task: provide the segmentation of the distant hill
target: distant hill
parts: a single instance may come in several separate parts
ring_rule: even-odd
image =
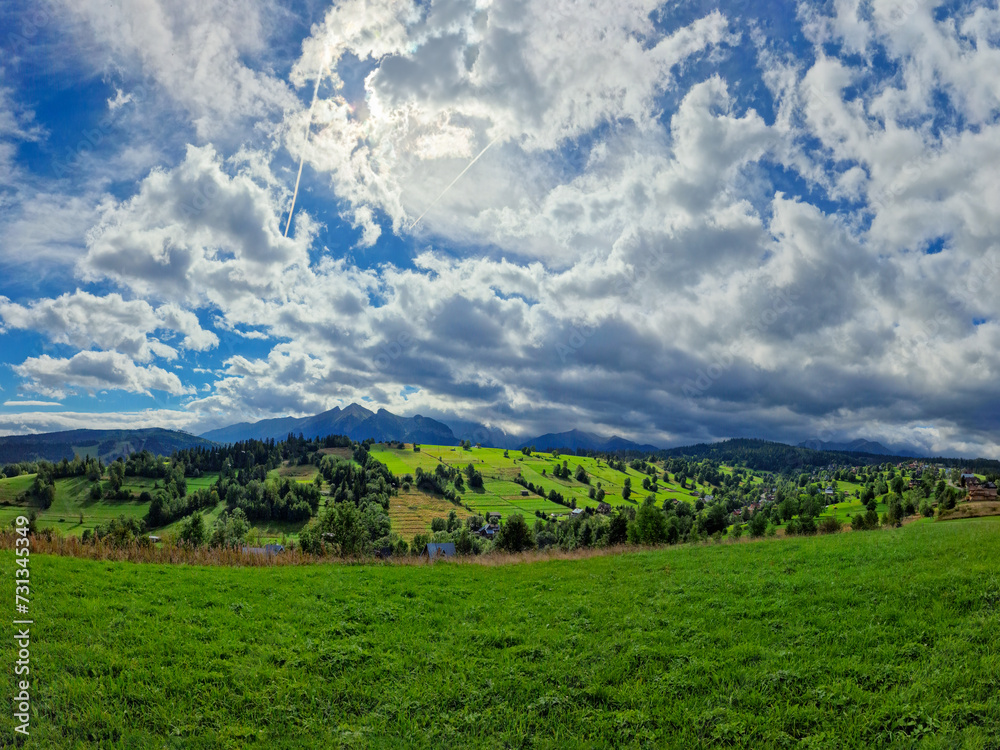
[[[202,446],[209,447],[213,443],[209,440],[182,432],[157,428],[133,430],[77,430],[28,435],[0,437],[0,464],[4,464],[38,460],[59,461],[63,458],[72,459],[75,455],[96,457],[108,462],[131,453],[146,450],[158,455],[169,455],[178,450]]]
[[[449,427],[441,422],[419,415],[412,417],[400,417],[384,409],[373,412],[357,404],[353,404],[343,409],[338,407],[314,416],[298,418],[288,417],[263,420],[253,423],[240,423],[203,433],[202,437],[220,443],[231,443],[249,439],[284,439],[289,433],[310,438],[332,435],[344,435],[358,441],[370,438],[380,442],[393,440],[398,441],[444,445],[457,445],[459,441]]]
[[[656,446],[642,445],[618,436],[607,438],[575,429],[566,432],[558,433],[550,433],[528,440],[521,441],[519,446],[533,446],[536,450],[547,451],[553,449],[572,451],[580,449],[609,453],[622,451],[655,452],[659,450]]]
[[[880,443],[859,438],[849,442],[830,442],[813,439],[799,443],[798,447],[821,451],[830,451],[853,452],[880,455],[911,457],[920,456],[915,452],[908,449],[897,450],[889,449]]]
[[[836,464],[868,464],[884,462],[889,457],[884,454],[846,453],[842,451],[816,450],[807,447],[795,446],[759,439],[735,438],[714,443],[680,447],[662,451],[663,457],[680,456],[698,459],[708,458],[717,461],[731,463],[741,463],[751,469],[778,472],[789,472]]]

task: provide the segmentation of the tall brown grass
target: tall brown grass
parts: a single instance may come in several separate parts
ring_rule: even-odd
[[[141,563],[241,567],[267,567],[293,565],[329,564],[352,565],[389,565],[470,564],[490,566],[501,566],[559,560],[576,560],[635,552],[646,548],[627,546],[581,549],[570,551],[555,549],[510,553],[495,552],[476,556],[459,556],[431,561],[425,557],[407,556],[394,556],[385,560],[374,557],[347,558],[306,554],[298,550],[286,550],[280,553],[267,555],[231,548],[194,547],[169,543],[158,546],[134,542],[124,546],[113,546],[102,542],[84,543],[78,537],[39,533],[31,537],[30,549],[32,554],[49,554],[103,561]],[[10,531],[1,531],[0,536],[0,549],[13,550],[18,536]]]

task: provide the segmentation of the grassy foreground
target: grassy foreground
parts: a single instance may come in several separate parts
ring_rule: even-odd
[[[765,541],[503,566],[441,563],[422,566],[315,566],[245,569],[109,563],[38,555],[31,558],[33,707],[30,748],[635,747],[999,747],[1000,735],[1000,521],[976,519],[875,532]],[[2,603],[13,608],[13,554],[2,552]],[[5,637],[0,654],[12,695],[13,643]],[[14,744],[10,711],[0,712],[0,744]]]

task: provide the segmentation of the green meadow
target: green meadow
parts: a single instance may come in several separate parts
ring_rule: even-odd
[[[529,516],[540,510],[548,514],[567,515],[570,509],[533,494],[522,496],[524,489],[512,479],[519,474],[528,482],[549,492],[554,489],[568,501],[575,500],[578,508],[597,507],[598,501],[589,497],[590,488],[597,489],[599,483],[606,494],[604,500],[614,507],[628,504],[639,505],[650,493],[641,487],[645,475],[631,468],[623,472],[609,467],[605,459],[535,452],[526,457],[519,451],[509,450],[506,458],[503,449],[473,447],[470,451],[459,447],[422,445],[419,452],[412,451],[412,445],[402,449],[375,445],[370,454],[383,463],[397,476],[413,475],[418,467],[427,472],[433,472],[438,463],[461,469],[472,463],[483,476],[485,484],[481,491],[467,488],[462,494],[462,502],[478,513],[499,512],[506,516],[512,513],[519,513]],[[683,489],[674,481],[663,483],[661,465],[656,495],[659,505],[666,499],[678,499],[693,503],[696,492],[693,488]],[[565,460],[572,475],[566,479],[554,477],[553,470],[562,465]],[[590,478],[589,484],[574,479],[576,466],[582,466]],[[632,492],[628,502],[622,498],[625,477],[630,477]],[[700,486],[701,491],[711,494],[713,487]]]
[[[90,499],[91,482],[84,477],[70,477],[57,479],[55,500],[49,509],[34,508],[17,500],[19,495],[30,488],[34,479],[34,474],[10,478],[0,478],[0,527],[8,527],[15,518],[36,510],[38,527],[53,528],[67,534],[81,535],[84,531],[123,515],[138,518],[146,517],[150,503],[138,500],[142,491],[152,491],[157,480],[140,477],[127,477],[122,487],[132,493],[131,500]],[[304,523],[276,522],[257,524],[250,536],[252,541],[270,542],[296,537]],[[301,467],[284,467],[271,472],[276,477],[288,477],[296,481],[312,481],[319,472],[312,465]],[[188,492],[211,487],[218,478],[218,474],[211,473],[186,479]],[[211,526],[226,509],[225,502],[220,502],[214,507],[201,511],[207,525]],[[178,533],[185,519],[181,518],[166,526],[149,530],[153,534],[162,536]],[[101,487],[108,488],[108,481],[103,479]]]
[[[92,483],[84,477],[69,477],[55,480],[56,493],[54,501],[48,509],[34,508],[38,515],[39,526],[55,528],[65,533],[81,534],[84,529],[91,528],[121,515],[141,517],[147,513],[149,504],[137,500],[141,492],[152,488],[155,480],[135,477],[127,477],[123,487],[133,493],[133,500],[92,500],[89,495]],[[35,474],[0,479],[0,526],[8,526],[13,519],[20,515],[26,515],[32,508],[16,502],[17,496],[31,487]],[[194,487],[191,483],[204,480],[189,480],[189,488]],[[109,482],[103,481],[102,485],[106,490]]]
[[[892,530],[693,546],[521,564],[319,565],[260,568],[139,565],[37,555],[31,557],[32,707],[30,748],[429,748],[720,747],[997,748],[1000,744],[1000,561],[1000,520],[919,523]],[[13,602],[13,552],[2,551],[2,601]],[[13,737],[10,711],[0,712],[0,737]],[[0,659],[14,664],[13,642],[4,638]]]

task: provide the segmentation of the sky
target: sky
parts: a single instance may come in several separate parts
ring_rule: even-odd
[[[815,2],[648,2],[644,0],[368,0],[275,2],[242,0],[45,0],[0,7],[0,435],[69,429],[160,426],[198,433],[238,421],[314,413],[353,402],[402,414],[471,421],[525,435],[576,428],[668,446],[737,436],[789,441],[867,438],[932,454],[1000,456],[1000,12],[996,3],[883,0]]]

